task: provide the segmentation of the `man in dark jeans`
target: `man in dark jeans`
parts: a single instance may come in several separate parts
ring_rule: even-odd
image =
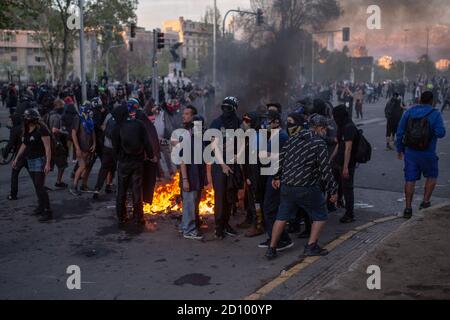
[[[22,117],[18,114],[14,114],[11,119],[13,125],[10,131],[9,143],[3,151],[6,155],[11,151],[15,154],[19,149],[21,145],[23,132],[23,128]],[[8,200],[17,200],[18,192],[18,183],[19,177],[21,170],[25,167],[26,169],[26,161],[24,158],[20,158],[17,163],[16,166],[12,168],[11,179],[11,190],[8,196]]]
[[[359,137],[358,129],[351,119],[345,105],[340,105],[333,109],[333,116],[338,128],[337,137],[338,143],[331,157],[331,161],[333,161],[338,169],[338,182],[342,188],[345,201],[345,206],[346,210],[345,215],[340,220],[341,223],[351,223],[355,221],[354,214],[354,177],[356,164],[355,157],[356,146],[358,145]]]
[[[215,201],[214,208],[216,228],[215,236],[219,239],[224,239],[225,235],[236,236],[237,232],[230,226],[229,221],[233,205],[236,201],[238,189],[239,188],[232,183],[240,178],[239,166],[228,164],[227,166],[225,157],[227,145],[224,142],[223,154],[215,154],[216,159],[222,157],[222,161],[212,164],[211,170]],[[223,114],[212,122],[210,128],[220,130],[223,134],[226,143],[225,130],[230,129],[236,130],[240,128],[241,122],[236,113],[238,106],[238,100],[234,97],[226,97],[223,102],[221,107]]]
[[[127,222],[128,218],[126,204],[128,188],[132,190],[133,206],[133,215],[136,222],[140,225],[145,225],[145,221],[143,215],[143,201],[142,180],[144,160],[146,156],[151,159],[154,157],[153,151],[144,126],[140,121],[129,115],[134,114],[139,107],[139,103],[135,100],[131,99],[126,106],[120,106],[113,111],[113,116],[117,124],[113,131],[112,138],[113,149],[117,157],[118,163],[118,187],[116,204],[116,208],[119,221],[119,226],[123,226]]]

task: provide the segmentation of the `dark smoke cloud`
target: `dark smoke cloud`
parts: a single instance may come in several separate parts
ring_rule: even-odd
[[[391,55],[398,59],[406,58],[412,60],[425,53],[426,49],[427,28],[430,28],[430,55],[433,59],[450,58],[450,0],[429,0],[425,1],[405,0],[340,0],[344,13],[338,21],[327,26],[327,28],[335,28],[345,26],[351,26],[353,33],[350,47],[367,46],[370,55],[379,56],[386,54]],[[382,30],[368,30],[366,24],[368,15],[366,11],[369,5],[377,5],[381,8],[382,22]],[[405,29],[408,29],[406,51],[405,48]]]

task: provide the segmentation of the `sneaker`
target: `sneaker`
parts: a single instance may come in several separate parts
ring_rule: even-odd
[[[195,240],[201,240],[203,239],[203,235],[200,234],[196,232],[193,232],[185,234],[182,236],[186,239]]]
[[[420,205],[419,210],[421,210],[426,209],[431,207],[431,202],[422,202]]]
[[[407,219],[411,219],[413,214],[413,210],[409,208],[406,208],[404,211],[403,218]]]
[[[64,189],[65,189],[69,186],[65,183],[61,182],[62,183],[55,183],[55,188]]]
[[[293,247],[295,243],[290,240],[285,240],[287,241],[279,241],[278,245],[277,246],[277,251],[281,252],[282,251],[286,250]]]
[[[304,246],[306,247],[305,248],[303,256],[305,257],[324,256],[328,255],[328,250],[322,248],[316,243],[313,244]]]
[[[298,238],[301,239],[309,239],[310,235],[310,232],[304,231],[298,235]]]
[[[8,195],[7,199],[11,201],[18,200],[17,196],[13,195]]]
[[[69,191],[72,195],[77,196],[81,196],[81,193],[78,187],[74,187],[74,186],[70,188]]]
[[[93,199],[96,200],[100,199],[99,198],[99,194],[101,193],[97,190],[95,190],[93,195]]]
[[[105,189],[105,193],[109,194],[113,193],[112,185],[106,185]]]
[[[271,239],[267,239],[267,240],[263,242],[258,245],[259,248],[269,248],[271,241]]]
[[[340,219],[340,223],[347,224],[355,222],[355,218],[353,216],[345,215]]]
[[[265,256],[268,260],[272,260],[276,258],[277,256],[277,249],[270,247],[269,247],[266,252]]]
[[[226,226],[224,232],[225,230],[225,234],[230,236],[233,237],[237,236],[239,234],[230,226]]]

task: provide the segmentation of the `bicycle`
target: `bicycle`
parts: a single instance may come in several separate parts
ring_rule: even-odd
[[[16,155],[16,151],[12,149],[8,150],[6,150],[7,145],[8,147],[9,141],[10,140],[0,140],[0,165],[7,165],[12,162]],[[7,126],[8,129],[11,129],[11,127]]]

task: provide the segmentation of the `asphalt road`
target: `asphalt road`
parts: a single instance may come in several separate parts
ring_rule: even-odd
[[[90,193],[76,199],[65,191],[51,191],[50,198],[57,218],[55,222],[42,225],[30,214],[35,205],[35,195],[27,174],[23,173],[20,179],[19,201],[10,202],[6,200],[9,189],[10,167],[0,166],[0,299],[214,299],[239,299],[249,295],[299,260],[304,241],[295,239],[296,244],[293,249],[281,254],[278,260],[269,262],[264,259],[264,250],[256,248],[258,243],[265,240],[264,236],[254,239],[247,239],[241,233],[238,237],[217,241],[213,239],[213,221],[211,217],[206,218],[209,226],[206,240],[202,242],[184,240],[176,231],[176,217],[149,217],[148,229],[142,234],[131,228],[124,231],[118,230],[114,214],[114,197],[103,196],[99,202],[92,202]],[[327,243],[357,226],[381,217],[399,214],[403,208],[402,163],[395,158],[395,153],[385,151],[383,103],[366,107],[367,122],[362,122],[365,133],[374,146],[374,157],[370,164],[359,167],[356,177],[357,222],[352,225],[341,225],[337,222],[342,211],[331,216],[321,243]],[[448,168],[450,145],[447,138],[440,142],[441,176],[433,203],[440,203],[450,198],[450,172]],[[77,265],[81,268],[82,290],[68,290],[66,284],[67,277],[66,270],[69,265]],[[5,110],[0,107],[0,122],[4,124],[7,116]],[[55,177],[51,174],[46,185],[53,186]],[[0,127],[0,138],[6,137],[7,131]],[[242,221],[242,216],[233,217],[233,224]],[[91,176],[96,177],[97,166]],[[445,116],[448,127],[449,113]],[[418,196],[416,203],[421,202]]]

